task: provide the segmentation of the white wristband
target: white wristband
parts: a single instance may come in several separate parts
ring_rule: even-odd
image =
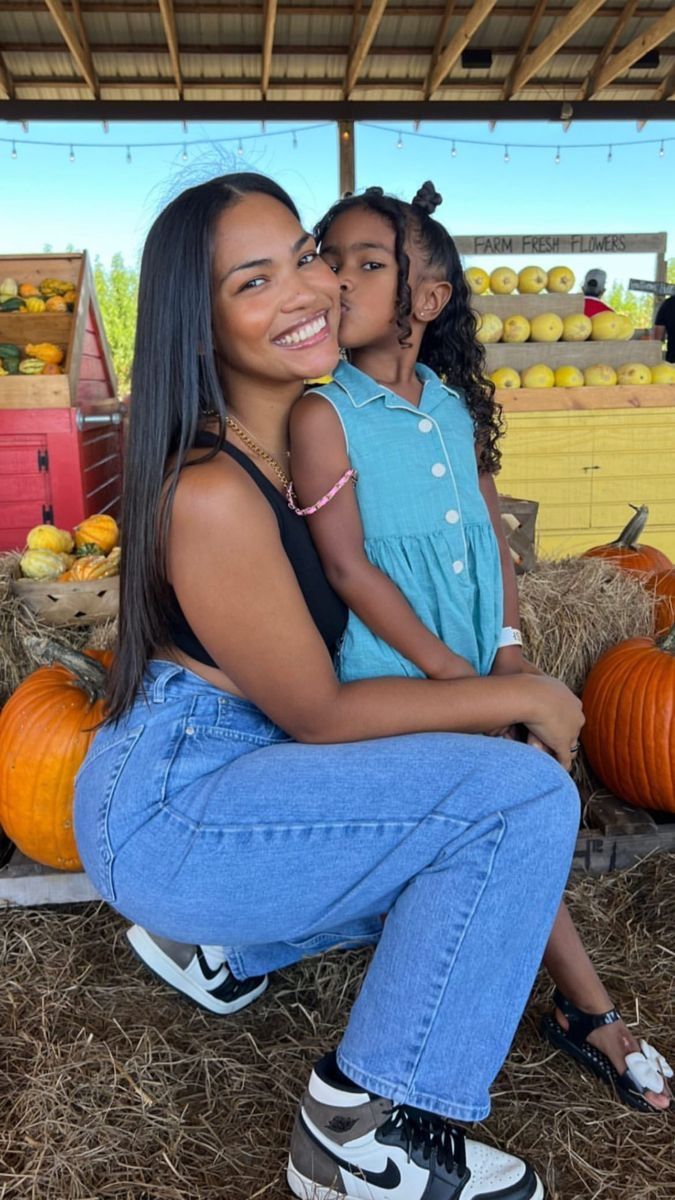
[[[522,635],[519,629],[510,626],[506,626],[502,628],[498,642],[498,649],[515,645],[522,647],[523,642]]]

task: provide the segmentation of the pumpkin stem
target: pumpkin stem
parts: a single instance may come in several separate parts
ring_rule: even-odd
[[[675,655],[675,623],[669,631],[662,638],[658,639],[656,643],[659,649]]]
[[[107,670],[99,661],[48,637],[39,637],[30,635],[24,638],[24,645],[33,659],[42,666],[57,664],[61,665],[75,677],[75,682],[86,694],[91,704],[102,699],[105,693],[107,680]]]
[[[640,537],[643,532],[646,525],[649,513],[649,509],[647,505],[641,505],[637,507],[631,504],[630,506],[634,509],[634,516],[632,517],[618,536],[610,545],[614,545],[624,548],[635,549]]]

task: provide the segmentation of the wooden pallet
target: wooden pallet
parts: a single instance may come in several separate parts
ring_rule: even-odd
[[[654,853],[675,852],[675,815],[669,815],[669,819],[655,820],[651,814],[625,804],[607,791],[596,791],[586,806],[585,817],[590,826],[581,830],[577,840],[572,867],[573,874],[585,873],[596,875],[631,866],[642,858]],[[15,850],[8,863],[0,869],[0,906],[33,906],[77,903],[100,900],[100,896],[84,872],[69,873],[42,866],[30,860]]]

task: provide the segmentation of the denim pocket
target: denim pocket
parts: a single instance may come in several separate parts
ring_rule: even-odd
[[[126,764],[144,730],[142,725],[118,737],[111,732],[98,739],[82,765],[77,777],[75,795],[75,825],[78,848],[85,868],[101,896],[111,904],[117,900],[113,879],[114,854],[109,829],[110,812],[116,789]]]

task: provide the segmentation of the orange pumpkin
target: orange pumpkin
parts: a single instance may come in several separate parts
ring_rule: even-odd
[[[90,544],[98,546],[102,554],[108,554],[117,544],[119,540],[119,530],[115,520],[110,514],[98,513],[87,517],[74,528],[73,532],[76,546],[78,550],[83,547]]]
[[[98,684],[95,699],[90,700],[75,672],[59,664],[39,668],[20,684],[0,713],[0,825],[23,853],[40,863],[65,870],[81,869],[72,827],[73,781],[95,732],[95,726],[103,719],[102,680]],[[111,651],[86,650],[86,654],[107,668],[112,660]],[[65,650],[66,662],[84,657]]]
[[[589,674],[582,698],[586,721],[581,734],[582,744],[592,768],[604,785],[620,798],[638,807],[675,812],[675,625],[664,638],[632,638],[617,644],[602,655]]]
[[[622,569],[630,570],[650,574],[656,571],[670,568],[673,564],[663,552],[654,547],[644,544],[639,544],[638,540],[645,527],[649,511],[647,505],[642,505],[638,508],[632,506],[635,510],[635,514],[614,541],[604,545],[593,547],[583,552],[582,557],[602,557],[610,560]]]
[[[653,588],[656,602],[655,617],[655,636],[660,636],[666,633],[675,623],[675,567],[657,572],[650,578],[649,583]]]
[[[21,283],[18,288],[18,295],[23,298],[27,298],[40,297],[40,293],[37,287],[30,283]]]
[[[62,375],[64,372],[62,367],[55,363],[46,363],[41,375]]]

